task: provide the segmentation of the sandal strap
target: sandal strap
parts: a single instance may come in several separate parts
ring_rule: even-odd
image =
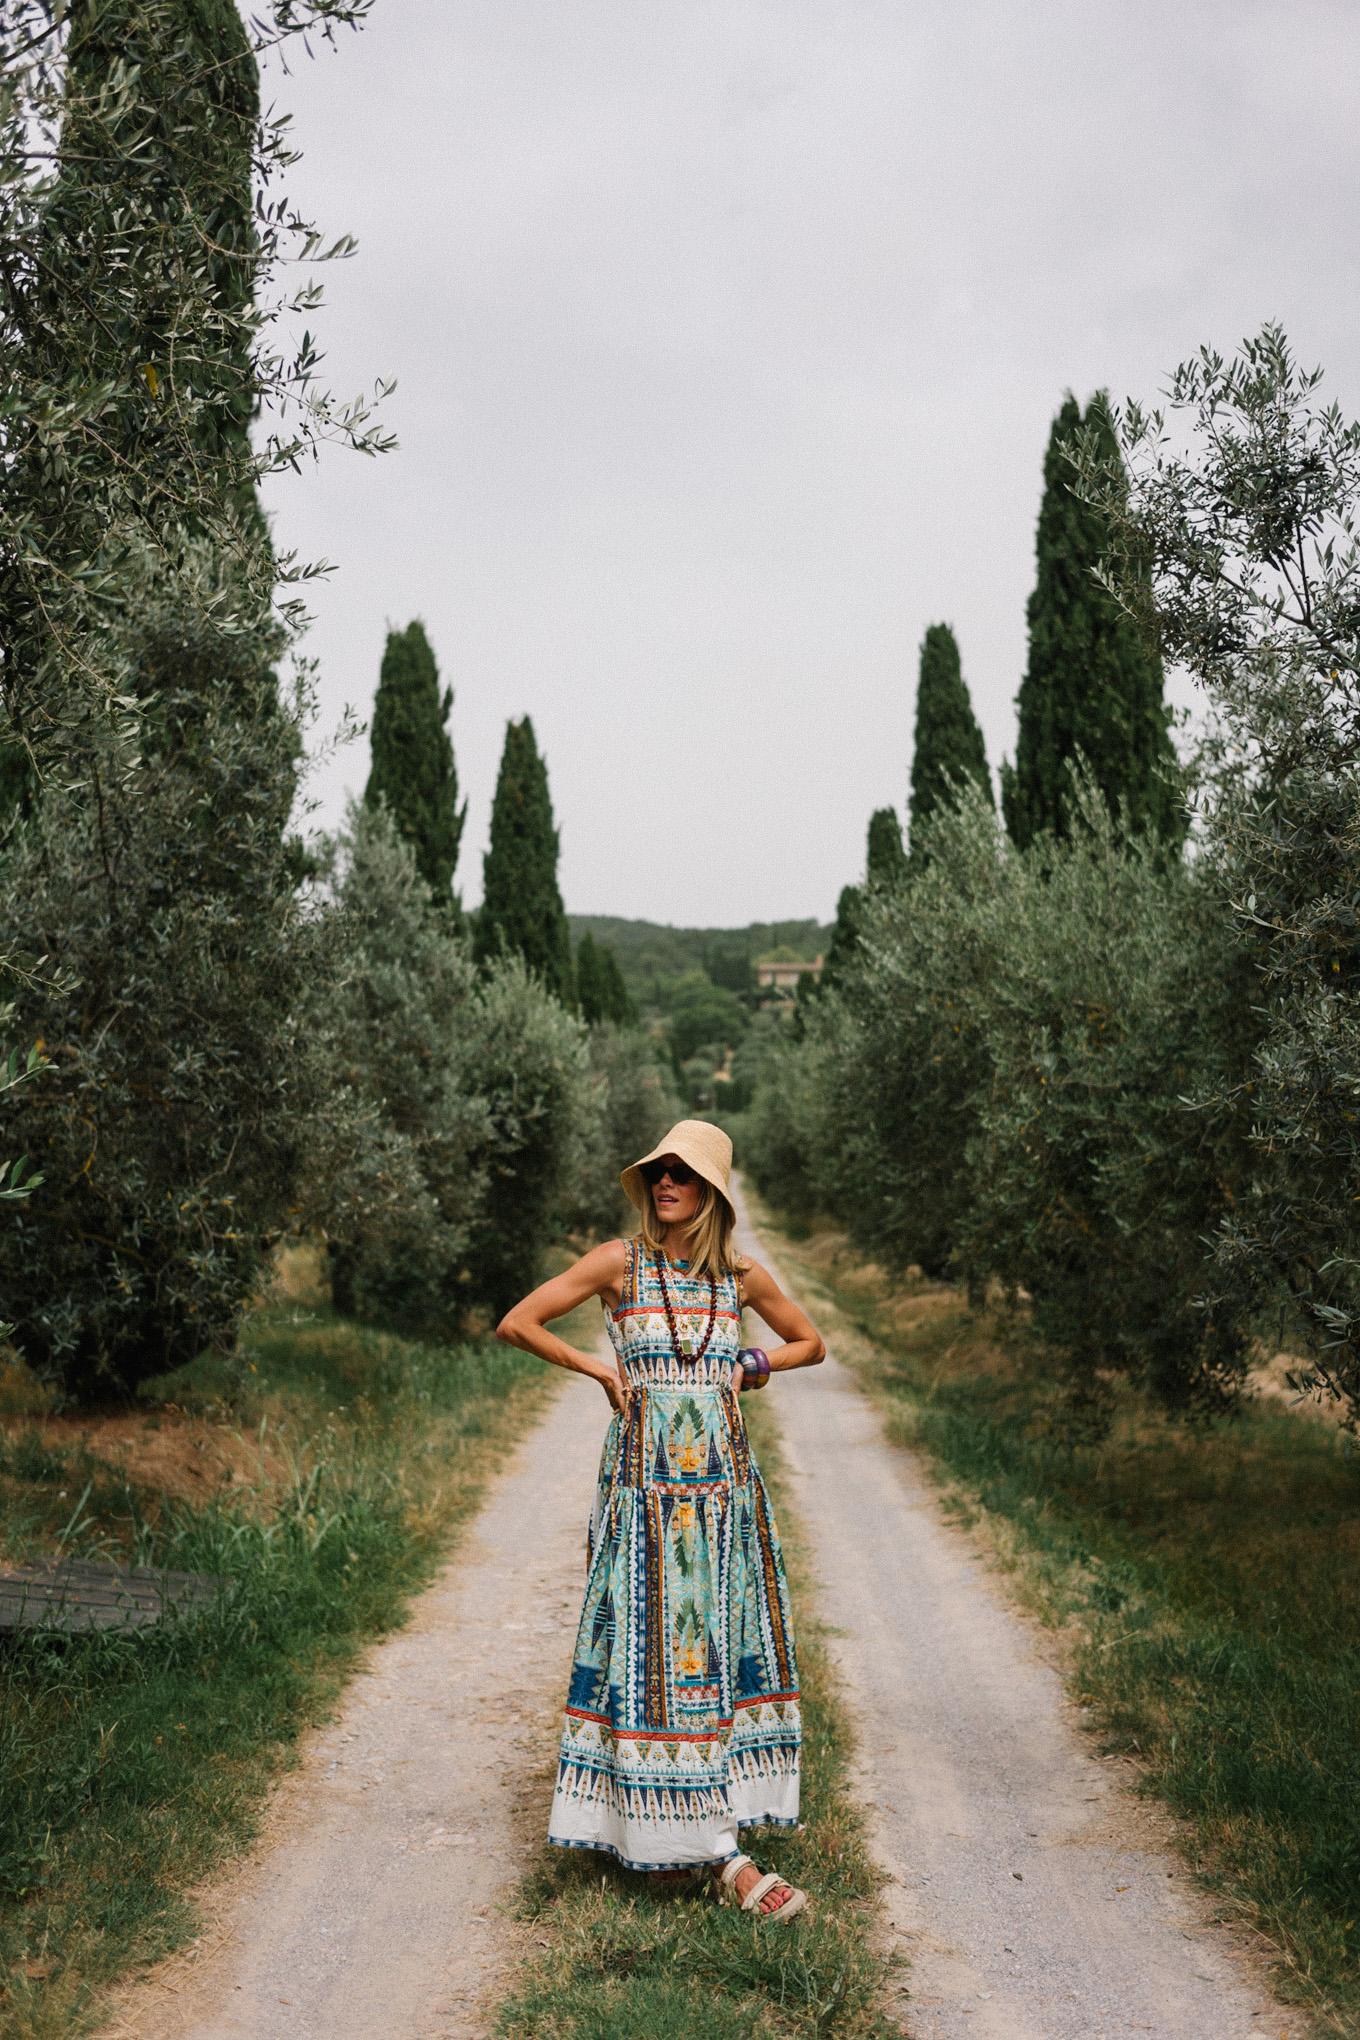
[[[719,1876],[720,1883],[724,1890],[730,1890],[735,1879],[744,1867],[754,1867],[752,1859],[748,1855],[738,1854],[723,1866]]]
[[[742,1901],[742,1911],[749,1912],[758,1910],[761,1899],[776,1887],[782,1884],[787,1886],[787,1880],[772,1872],[761,1876]]]

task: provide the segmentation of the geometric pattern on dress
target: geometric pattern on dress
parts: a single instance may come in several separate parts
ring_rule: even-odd
[[[608,1317],[608,1332],[630,1392],[625,1417],[614,1416],[605,1442],[588,1542],[588,1575],[565,1713],[549,1840],[560,1846],[601,1849],[636,1869],[673,1868],[735,1855],[738,1825],[797,1822],[801,1733],[796,1658],[785,1574],[773,1509],[750,1447],[731,1375],[740,1341],[741,1303],[738,1275],[720,1277],[713,1334],[700,1358],[676,1357],[652,1252],[632,1240],[620,1305]],[[697,1351],[709,1319],[710,1284],[668,1259],[665,1273],[679,1338]]]

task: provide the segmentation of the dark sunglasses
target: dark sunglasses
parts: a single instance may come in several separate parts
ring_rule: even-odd
[[[668,1175],[673,1186],[679,1188],[685,1187],[695,1180],[696,1172],[683,1162],[661,1159],[641,1165],[641,1173],[647,1185],[655,1187],[664,1177]]]

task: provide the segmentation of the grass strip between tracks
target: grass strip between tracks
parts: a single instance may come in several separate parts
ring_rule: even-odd
[[[773,1253],[806,1306],[887,1413],[889,1435],[927,1455],[955,1516],[984,1535],[1026,1605],[1065,1639],[1070,1687],[1104,1749],[1134,1757],[1145,1785],[1181,1817],[1180,1844],[1221,1915],[1262,1933],[1275,1948],[1275,1990],[1329,2033],[1360,2035],[1360,1449],[1335,1424],[1274,1399],[1254,1399],[1238,1418],[1201,1427],[1172,1422],[1131,1389],[1111,1383],[1112,1424],[1099,1441],[1073,1434],[1051,1371],[1020,1320],[996,1309],[972,1315],[961,1292],[935,1283],[886,1276],[829,1228],[783,1230],[763,1215]]]
[[[742,1835],[742,1844],[759,1864],[810,1890],[811,1912],[788,1924],[767,1929],[733,1907],[719,1907],[706,1886],[660,1887],[593,1852],[545,1848],[524,1884],[520,1909],[545,1952],[522,1970],[513,1995],[501,2008],[496,2030],[508,2040],[732,2040],[795,2040],[795,2036],[844,2035],[849,2040],[876,2040],[899,2031],[883,2010],[893,1970],[878,1952],[878,1878],[848,1782],[853,1742],[823,1632],[811,1615],[810,1566],[780,1477],[776,1386],[762,1397],[743,1396],[752,1439],[777,1509],[794,1607],[804,1725],[802,1812],[806,1831],[760,1830]]]
[[[499,1460],[541,1407],[549,1376],[536,1360],[491,1343],[450,1349],[346,1324],[317,1301],[268,1307],[253,1320],[232,1363],[200,1363],[160,1383],[161,1409],[73,1432],[52,1421],[9,1427],[0,1450],[0,1516],[9,1557],[50,1550],[69,1518],[66,1550],[224,1576],[233,1591],[206,1613],[142,1635],[60,1640],[29,1635],[0,1644],[0,2035],[5,2040],[69,2040],[96,2020],[103,1991],[128,1969],[155,1959],[194,1937],[197,1916],[185,1893],[252,1838],[265,1793],[304,1728],[324,1717],[367,1643],[400,1623],[411,1594],[427,1581]],[[101,1447],[112,1428],[125,1449],[131,1422],[142,1457],[174,1447],[217,1473],[191,1494],[158,1492]]]

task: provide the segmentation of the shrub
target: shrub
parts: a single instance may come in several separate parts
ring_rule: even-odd
[[[334,1301],[348,1315],[395,1317],[414,1325],[456,1327],[470,1300],[472,1235],[486,1189],[485,1158],[491,1135],[489,1106],[465,1084],[464,1045],[477,974],[445,915],[437,911],[413,847],[403,838],[385,805],[350,810],[348,830],[329,851],[339,870],[335,909],[345,961],[339,986],[319,987],[314,1010],[343,1106],[322,1180],[328,1188],[318,1212],[329,1238]]]
[[[829,1090],[828,1050],[833,1044],[842,1010],[829,999],[820,1003],[807,1030],[798,1036],[766,1015],[758,1015],[752,1030],[752,1041],[734,1056],[734,1070],[751,1095],[733,1135],[741,1165],[748,1168],[761,1194],[799,1219],[837,1203],[828,1188],[828,1164],[839,1151],[828,1120]]]

